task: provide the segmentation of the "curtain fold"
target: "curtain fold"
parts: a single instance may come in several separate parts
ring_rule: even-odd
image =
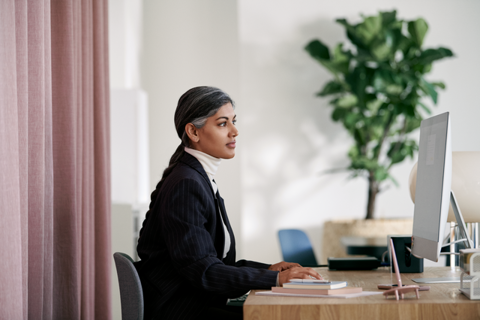
[[[27,281],[26,270],[21,267],[27,262],[27,255],[21,250],[27,247],[26,240],[22,235],[22,225],[26,222],[22,212],[26,211],[25,203],[20,198],[22,190],[25,197],[27,196],[25,189],[21,189],[20,177],[20,156],[25,150],[19,146],[19,111],[24,116],[22,101],[18,104],[17,97],[17,75],[16,64],[17,58],[15,29],[16,31],[16,14],[14,1],[0,1],[0,60],[1,64],[0,81],[0,206],[0,231],[0,252],[2,259],[0,259],[0,287],[1,317],[7,319],[22,319],[26,317],[27,289]],[[25,61],[25,56],[19,56],[18,61]],[[21,74],[21,69],[17,72]],[[21,159],[23,164],[25,159]],[[21,118],[20,123],[24,122]]]
[[[107,0],[63,0],[53,1],[1,0],[0,5],[0,164],[0,237],[2,258],[0,262],[0,319],[111,319],[110,280],[111,247],[110,242],[110,180],[109,107]]]

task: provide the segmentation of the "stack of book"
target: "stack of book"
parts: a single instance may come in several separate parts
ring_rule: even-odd
[[[356,293],[362,293],[362,287],[348,287],[347,282],[337,281],[322,281],[316,280],[298,279],[294,279],[289,282],[283,284],[283,287],[272,287],[272,292],[290,294],[318,295],[340,295]]]

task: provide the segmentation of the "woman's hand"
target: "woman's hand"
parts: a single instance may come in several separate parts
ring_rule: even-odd
[[[311,268],[305,267],[295,266],[297,267],[292,267],[279,273],[279,279],[278,277],[279,286],[282,286],[283,284],[288,282],[292,279],[312,279],[312,278],[320,280],[324,278],[323,277]]]
[[[277,271],[282,271],[287,270],[294,267],[301,267],[301,265],[297,263],[292,263],[283,261],[275,264],[272,264],[268,269],[268,270]]]

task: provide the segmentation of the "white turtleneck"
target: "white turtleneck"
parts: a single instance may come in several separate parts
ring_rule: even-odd
[[[221,163],[221,159],[212,156],[200,151],[186,147],[185,146],[185,151],[196,158],[200,163],[207,174],[214,192],[216,195],[218,188],[216,184],[213,180],[216,173]],[[225,258],[230,248],[231,242],[229,233],[224,221],[222,215],[220,215],[224,229],[225,237],[224,251],[222,257]]]

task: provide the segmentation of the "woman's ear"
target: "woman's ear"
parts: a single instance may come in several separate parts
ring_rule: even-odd
[[[199,140],[198,130],[192,123],[188,123],[185,127],[185,131],[187,134],[189,138],[193,143],[197,143]]]

